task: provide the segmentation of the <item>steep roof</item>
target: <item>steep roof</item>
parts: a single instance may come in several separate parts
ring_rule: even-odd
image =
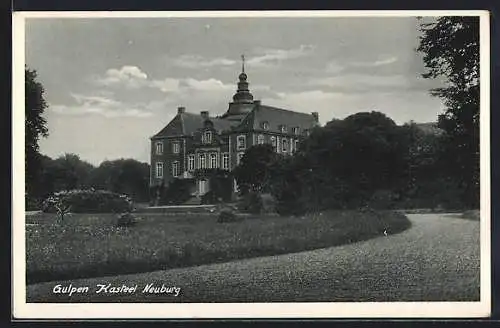
[[[266,121],[269,125],[269,131],[280,132],[280,126],[284,125],[289,128],[298,127],[302,129],[309,129],[316,125],[316,120],[312,114],[302,113],[271,106],[263,105],[256,105],[252,113],[253,117],[252,128],[258,130],[262,129],[262,123]]]
[[[188,113],[184,112],[176,115],[165,127],[152,137],[153,138],[169,136],[173,136],[190,135],[192,134],[204,126],[205,119],[201,115],[192,113]],[[219,118],[210,117],[209,120],[213,123],[214,129],[220,131],[229,130],[231,127],[231,122],[223,119]]]
[[[282,124],[287,126],[289,130],[294,127],[299,127],[301,131],[311,128],[317,124],[313,115],[260,104],[255,104],[253,110],[247,114],[242,114],[219,117],[209,117],[216,131],[228,131],[235,127],[238,130],[262,130],[263,121],[269,123],[268,131],[280,133]],[[203,127],[205,120],[201,115],[192,113],[183,112],[176,115],[162,130],[151,138],[174,136],[191,135]]]

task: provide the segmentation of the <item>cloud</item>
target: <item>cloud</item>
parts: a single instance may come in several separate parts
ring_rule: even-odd
[[[371,61],[349,61],[341,63],[337,60],[331,61],[327,64],[326,72],[331,73],[337,73],[351,69],[361,68],[365,69],[368,68],[372,68],[386,66],[397,62],[398,58],[394,56],[390,56],[392,57],[388,57]]]
[[[132,117],[143,118],[152,116],[152,113],[146,110],[141,108],[143,106],[130,106],[114,99],[100,96],[88,96],[77,94],[72,94],[73,99],[75,100],[76,104],[72,105],[66,105],[58,104],[50,105],[49,107],[53,112],[65,115],[74,115],[97,114],[108,118],[125,117]]]
[[[204,57],[197,55],[183,55],[173,60],[175,66],[187,68],[203,68],[221,66],[230,66],[236,64],[235,60],[228,59],[223,57],[211,59],[205,59]]]
[[[387,65],[394,63],[398,61],[398,58],[396,57],[389,57],[384,59],[368,62],[354,62],[350,63],[350,66],[359,67],[375,67]]]
[[[148,78],[147,74],[142,71],[136,66],[131,66],[127,65],[117,69],[112,68],[107,70],[104,77],[99,77],[95,80],[97,84],[106,86],[110,86],[115,85],[124,86],[132,89],[139,88],[145,85]]]
[[[198,80],[191,78],[186,78],[181,81],[181,86],[188,89],[195,91],[212,91],[231,90],[236,87],[233,85],[225,84],[221,81],[216,79],[211,78],[206,80]]]
[[[302,57],[309,55],[315,50],[315,47],[311,45],[302,45],[298,48],[290,49],[286,50],[282,49],[266,49],[259,51],[261,54],[251,58],[247,60],[247,63],[252,66],[267,66],[271,64],[286,60]]]
[[[156,88],[166,93],[169,92],[175,92],[179,91],[180,84],[180,80],[178,79],[170,78],[166,78],[162,80],[155,80],[151,81],[148,85],[153,88]]]
[[[342,74],[330,77],[310,79],[306,84],[306,85],[314,88],[321,87],[338,92],[354,94],[364,93],[391,92],[396,92],[416,90],[427,90],[428,87],[425,81],[419,80],[417,77],[413,78],[398,74],[388,75],[373,75],[357,73],[352,73],[348,74]]]

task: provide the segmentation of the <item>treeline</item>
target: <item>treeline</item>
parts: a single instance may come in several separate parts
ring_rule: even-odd
[[[450,154],[450,139],[444,131],[436,128],[426,129],[417,124],[411,123],[399,126],[391,119],[379,112],[365,112],[352,115],[342,120],[332,120],[323,127],[317,127],[305,141],[300,144],[298,152],[292,156],[281,156],[275,153],[270,145],[261,145],[253,147],[244,155],[241,166],[234,172],[243,195],[271,193],[277,201],[278,211],[282,213],[297,213],[334,208],[354,208],[367,207],[390,208],[473,208],[479,205],[479,191],[477,182],[469,180],[452,169],[454,156]]]
[[[44,155],[40,155],[36,179],[31,180],[30,185],[28,198],[36,202],[42,200],[56,192],[64,190],[83,189],[93,188],[105,190],[128,195],[136,202],[145,202],[149,201],[149,182],[150,168],[149,164],[140,162],[133,159],[121,159],[103,162],[97,167],[87,162],[80,159],[78,155],[72,154],[66,154],[55,159],[49,157]]]

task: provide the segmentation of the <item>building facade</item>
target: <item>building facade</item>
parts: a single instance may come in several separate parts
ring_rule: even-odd
[[[320,123],[317,111],[307,114],[270,106],[263,105],[260,100],[254,100],[249,87],[243,65],[237,86],[237,91],[224,114],[214,117],[207,111],[202,111],[198,113],[190,113],[183,107],[178,107],[177,114],[165,127],[151,138],[151,165],[150,186],[167,185],[174,179],[193,179],[194,170],[215,168],[231,171],[237,166],[246,150],[253,145],[270,143],[279,154],[292,154],[296,150],[301,139],[307,136],[312,128]],[[209,191],[208,181],[199,178],[195,183],[193,196],[200,196]]]

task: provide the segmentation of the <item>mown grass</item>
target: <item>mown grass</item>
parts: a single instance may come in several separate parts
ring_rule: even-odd
[[[27,217],[26,237],[27,275],[27,283],[105,276],[120,274],[134,273],[220,262],[252,257],[290,253],[345,244],[383,235],[385,230],[388,234],[401,232],[412,224],[403,214],[392,212],[329,211],[324,213],[297,217],[281,217],[271,216],[247,217],[242,222],[218,223],[216,215],[185,215],[173,216],[144,215],[136,226],[129,228],[116,228],[116,216],[109,214],[77,214],[69,216],[62,223],[55,221],[55,215],[41,214]]]

